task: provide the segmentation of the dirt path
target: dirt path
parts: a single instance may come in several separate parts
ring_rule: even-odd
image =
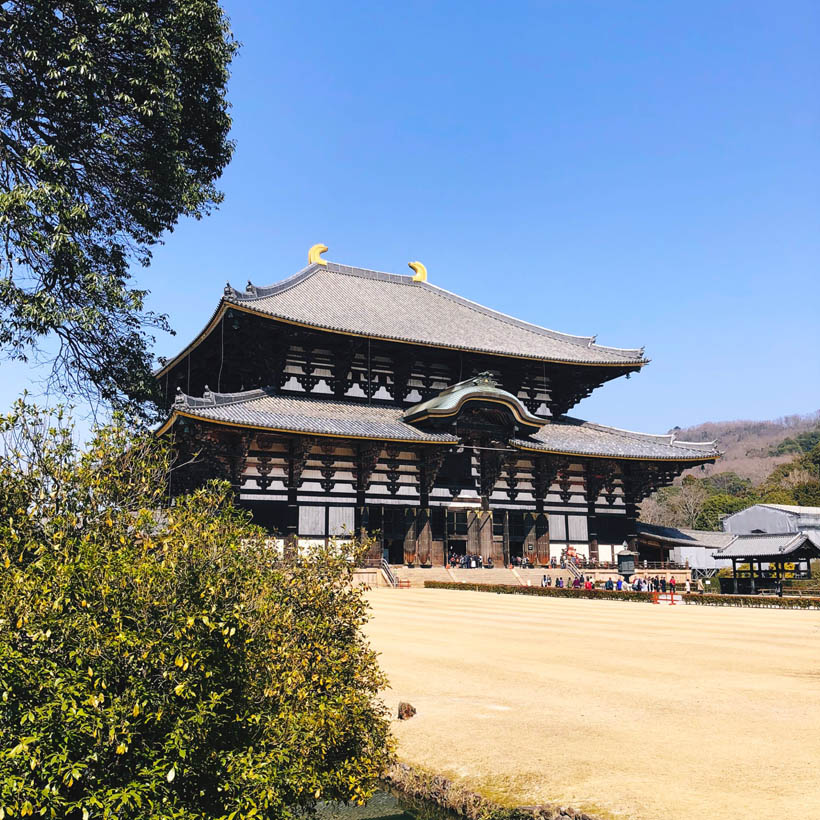
[[[385,698],[393,710],[399,699],[410,701],[419,711],[410,722],[393,722],[401,759],[437,773],[456,776],[481,793],[512,805],[554,801],[617,817],[682,820],[783,816],[820,820],[820,612],[690,607],[536,598],[462,591],[381,589],[369,593],[375,611],[367,631],[392,684]]]

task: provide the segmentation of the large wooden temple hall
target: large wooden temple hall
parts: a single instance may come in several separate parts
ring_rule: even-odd
[[[678,441],[674,436],[635,433],[583,421],[566,413],[602,383],[640,370],[647,362],[643,350],[601,346],[593,337],[571,336],[521,321],[429,284],[425,267],[414,261],[411,275],[378,272],[325,261],[321,244],[310,249],[308,267],[273,286],[227,287],[209,322],[191,343],[158,371],[169,414],[159,433],[173,435],[182,463],[197,452],[195,463],[174,472],[172,492],[182,492],[211,477],[228,478],[255,520],[281,535],[313,540],[362,531],[376,535],[375,553],[392,562],[441,566],[450,552],[476,554],[507,564],[517,555],[541,566],[570,546],[593,561],[612,561],[624,541],[636,546],[637,504],[688,467],[716,460],[715,444]]]

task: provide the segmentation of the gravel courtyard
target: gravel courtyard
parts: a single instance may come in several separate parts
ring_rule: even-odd
[[[820,611],[754,610],[535,598],[462,591],[377,589],[368,593],[374,615],[366,630],[392,683],[384,698],[394,712],[400,698],[413,704],[419,713],[407,722],[393,721],[401,760],[461,780],[478,791],[507,804],[562,803],[613,817],[680,820],[783,816],[817,820],[820,809]]]

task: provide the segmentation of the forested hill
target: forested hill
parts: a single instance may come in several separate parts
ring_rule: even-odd
[[[820,411],[806,416],[791,416],[771,421],[710,422],[686,429],[676,428],[672,430],[681,440],[715,440],[725,455],[714,465],[689,470],[671,486],[660,489],[641,504],[641,519],[648,523],[716,530],[724,516],[756,503],[769,503],[820,506]]]
[[[674,428],[669,432],[674,432],[678,439],[696,441],[717,440],[719,448],[725,455],[714,465],[707,465],[705,472],[698,468],[694,475],[701,476],[715,473],[732,472],[750,479],[756,484],[764,481],[774,468],[811,449],[820,435],[820,411],[804,415],[792,415],[769,421],[750,421],[746,420],[715,422],[707,422],[687,428]]]

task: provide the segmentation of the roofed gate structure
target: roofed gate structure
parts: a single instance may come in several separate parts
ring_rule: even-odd
[[[378,552],[394,563],[443,564],[449,551],[464,552],[507,564],[515,554],[542,565],[571,545],[594,561],[610,561],[624,539],[635,545],[638,502],[686,468],[716,459],[714,444],[678,442],[674,436],[632,433],[587,422],[565,415],[579,401],[608,380],[640,370],[647,363],[642,350],[598,346],[594,337],[569,336],[515,319],[428,284],[423,264],[411,263],[415,275],[398,275],[339,265],[320,258],[325,246],[313,247],[307,268],[275,285],[237,290],[228,285],[211,319],[196,339],[158,371],[170,414],[159,432],[173,433],[183,458],[199,452],[197,462],[175,472],[173,492],[181,492],[215,475],[228,479],[258,522],[283,535],[314,540],[343,532],[375,532]]]

